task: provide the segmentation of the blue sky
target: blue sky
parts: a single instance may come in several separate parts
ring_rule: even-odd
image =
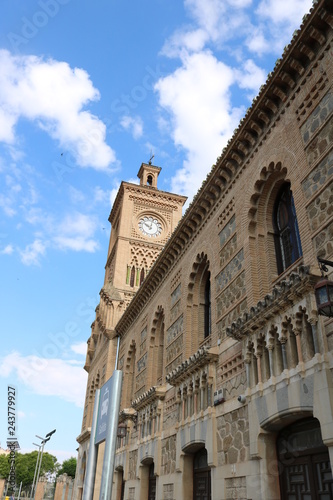
[[[154,164],[162,167],[158,188],[193,197],[280,55],[311,6],[311,0],[148,0],[135,1],[47,0],[2,0],[0,8],[0,206],[1,320],[0,389],[3,410],[0,415],[0,443],[3,448],[7,439],[6,404],[8,384],[17,387],[18,436],[22,451],[30,451],[36,434],[43,436],[52,429],[58,429],[46,447],[60,461],[76,454],[76,438],[80,432],[87,375],[83,369],[86,345],[103,281],[110,228],[107,218],[121,180],[137,182],[136,175],[142,162],[148,162],[151,152],[155,155]]]

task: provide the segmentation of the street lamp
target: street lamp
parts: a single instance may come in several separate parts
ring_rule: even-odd
[[[328,279],[327,274],[325,277],[324,272],[328,272],[327,266],[333,267],[333,262],[326,260],[317,257],[318,262],[320,270],[321,270],[322,276],[318,283],[314,287],[317,306],[318,314],[323,315],[327,317],[333,317],[333,282]]]
[[[33,445],[38,447],[38,452],[36,464],[35,468],[33,481],[30,496],[30,500],[32,499],[32,495],[34,494],[35,481],[38,467],[39,463],[40,452],[42,447],[42,445],[34,443],[33,444]]]
[[[44,448],[45,444],[49,441],[51,437],[56,431],[56,429],[55,429],[47,434],[46,434],[45,438],[36,435],[37,438],[41,440],[41,441],[40,445],[33,443],[34,445],[39,447],[34,477],[30,498],[30,500],[35,500],[36,492],[40,473],[43,455]]]

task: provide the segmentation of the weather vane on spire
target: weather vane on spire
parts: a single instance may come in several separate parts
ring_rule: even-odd
[[[153,160],[155,155],[153,154],[152,153],[152,149],[151,151],[151,155],[149,161],[149,165],[152,165],[152,160]]]

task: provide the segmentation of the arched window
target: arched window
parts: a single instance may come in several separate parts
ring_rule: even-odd
[[[147,185],[152,186],[153,181],[153,177],[150,175],[148,175],[147,180]]]
[[[273,214],[273,222],[275,233],[275,245],[278,271],[279,275],[295,262],[302,254],[302,250],[295,208],[292,192],[289,183],[285,183],[279,192],[275,202]]]
[[[131,270],[130,281],[130,286],[133,287],[134,287],[135,277],[135,266],[133,266]]]
[[[211,288],[210,277],[210,273],[208,270],[206,281],[204,293],[204,338],[207,338],[211,333]]]
[[[140,286],[144,280],[145,276],[145,272],[144,268],[141,269],[140,278]]]

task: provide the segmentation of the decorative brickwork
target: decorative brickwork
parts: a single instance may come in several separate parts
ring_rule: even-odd
[[[311,114],[308,119],[301,128],[302,137],[305,144],[309,144],[308,143],[316,132],[325,121],[330,114],[333,110],[333,93],[328,93],[322,100]]]
[[[162,439],[161,454],[162,459],[161,464],[161,474],[166,475],[175,472],[176,468],[176,435],[173,435],[163,440]]]
[[[243,271],[231,284],[229,287],[224,290],[222,294],[218,297],[216,301],[217,313],[217,317],[221,317],[224,311],[228,309],[233,303],[239,300],[246,294],[245,281],[245,274]]]
[[[142,268],[149,269],[153,264],[160,253],[160,249],[155,249],[143,244],[141,245],[131,245],[131,257],[130,266],[134,265]]]
[[[247,307],[247,300],[245,299],[240,303],[231,311],[220,321],[217,324],[218,333],[218,337],[223,341],[226,337],[226,328],[231,325],[231,323],[235,321],[246,311]]]
[[[243,406],[229,413],[223,415],[217,418],[217,443],[218,465],[231,464],[245,461],[248,459],[249,449],[249,432],[248,411],[247,406]]]
[[[129,479],[132,480],[136,479],[137,462],[138,456],[138,450],[134,450],[129,452]],[[134,492],[134,487],[133,490]]]
[[[321,70],[321,74],[318,79],[318,75],[314,73],[310,75],[305,84],[304,91],[298,98],[297,101],[300,105],[296,111],[297,119],[299,121],[304,120],[304,118],[312,112],[312,109],[320,96],[324,93],[324,89],[330,84],[329,79],[327,74],[323,68]],[[306,93],[305,98],[304,93]]]
[[[233,278],[242,268],[242,266],[244,259],[244,253],[242,248],[240,251],[224,269],[217,275],[216,279],[217,291],[221,291]]]
[[[232,198],[220,215],[218,217],[218,227],[219,229],[224,227],[226,223],[226,222],[230,217],[233,214],[234,210],[235,201],[234,198]]]
[[[232,234],[235,231],[236,227],[235,215],[234,215],[219,234],[220,244],[221,248],[224,245],[227,240]]]
[[[246,477],[234,477],[225,479],[226,493],[226,500],[247,500],[248,498],[247,494],[246,481]]]

